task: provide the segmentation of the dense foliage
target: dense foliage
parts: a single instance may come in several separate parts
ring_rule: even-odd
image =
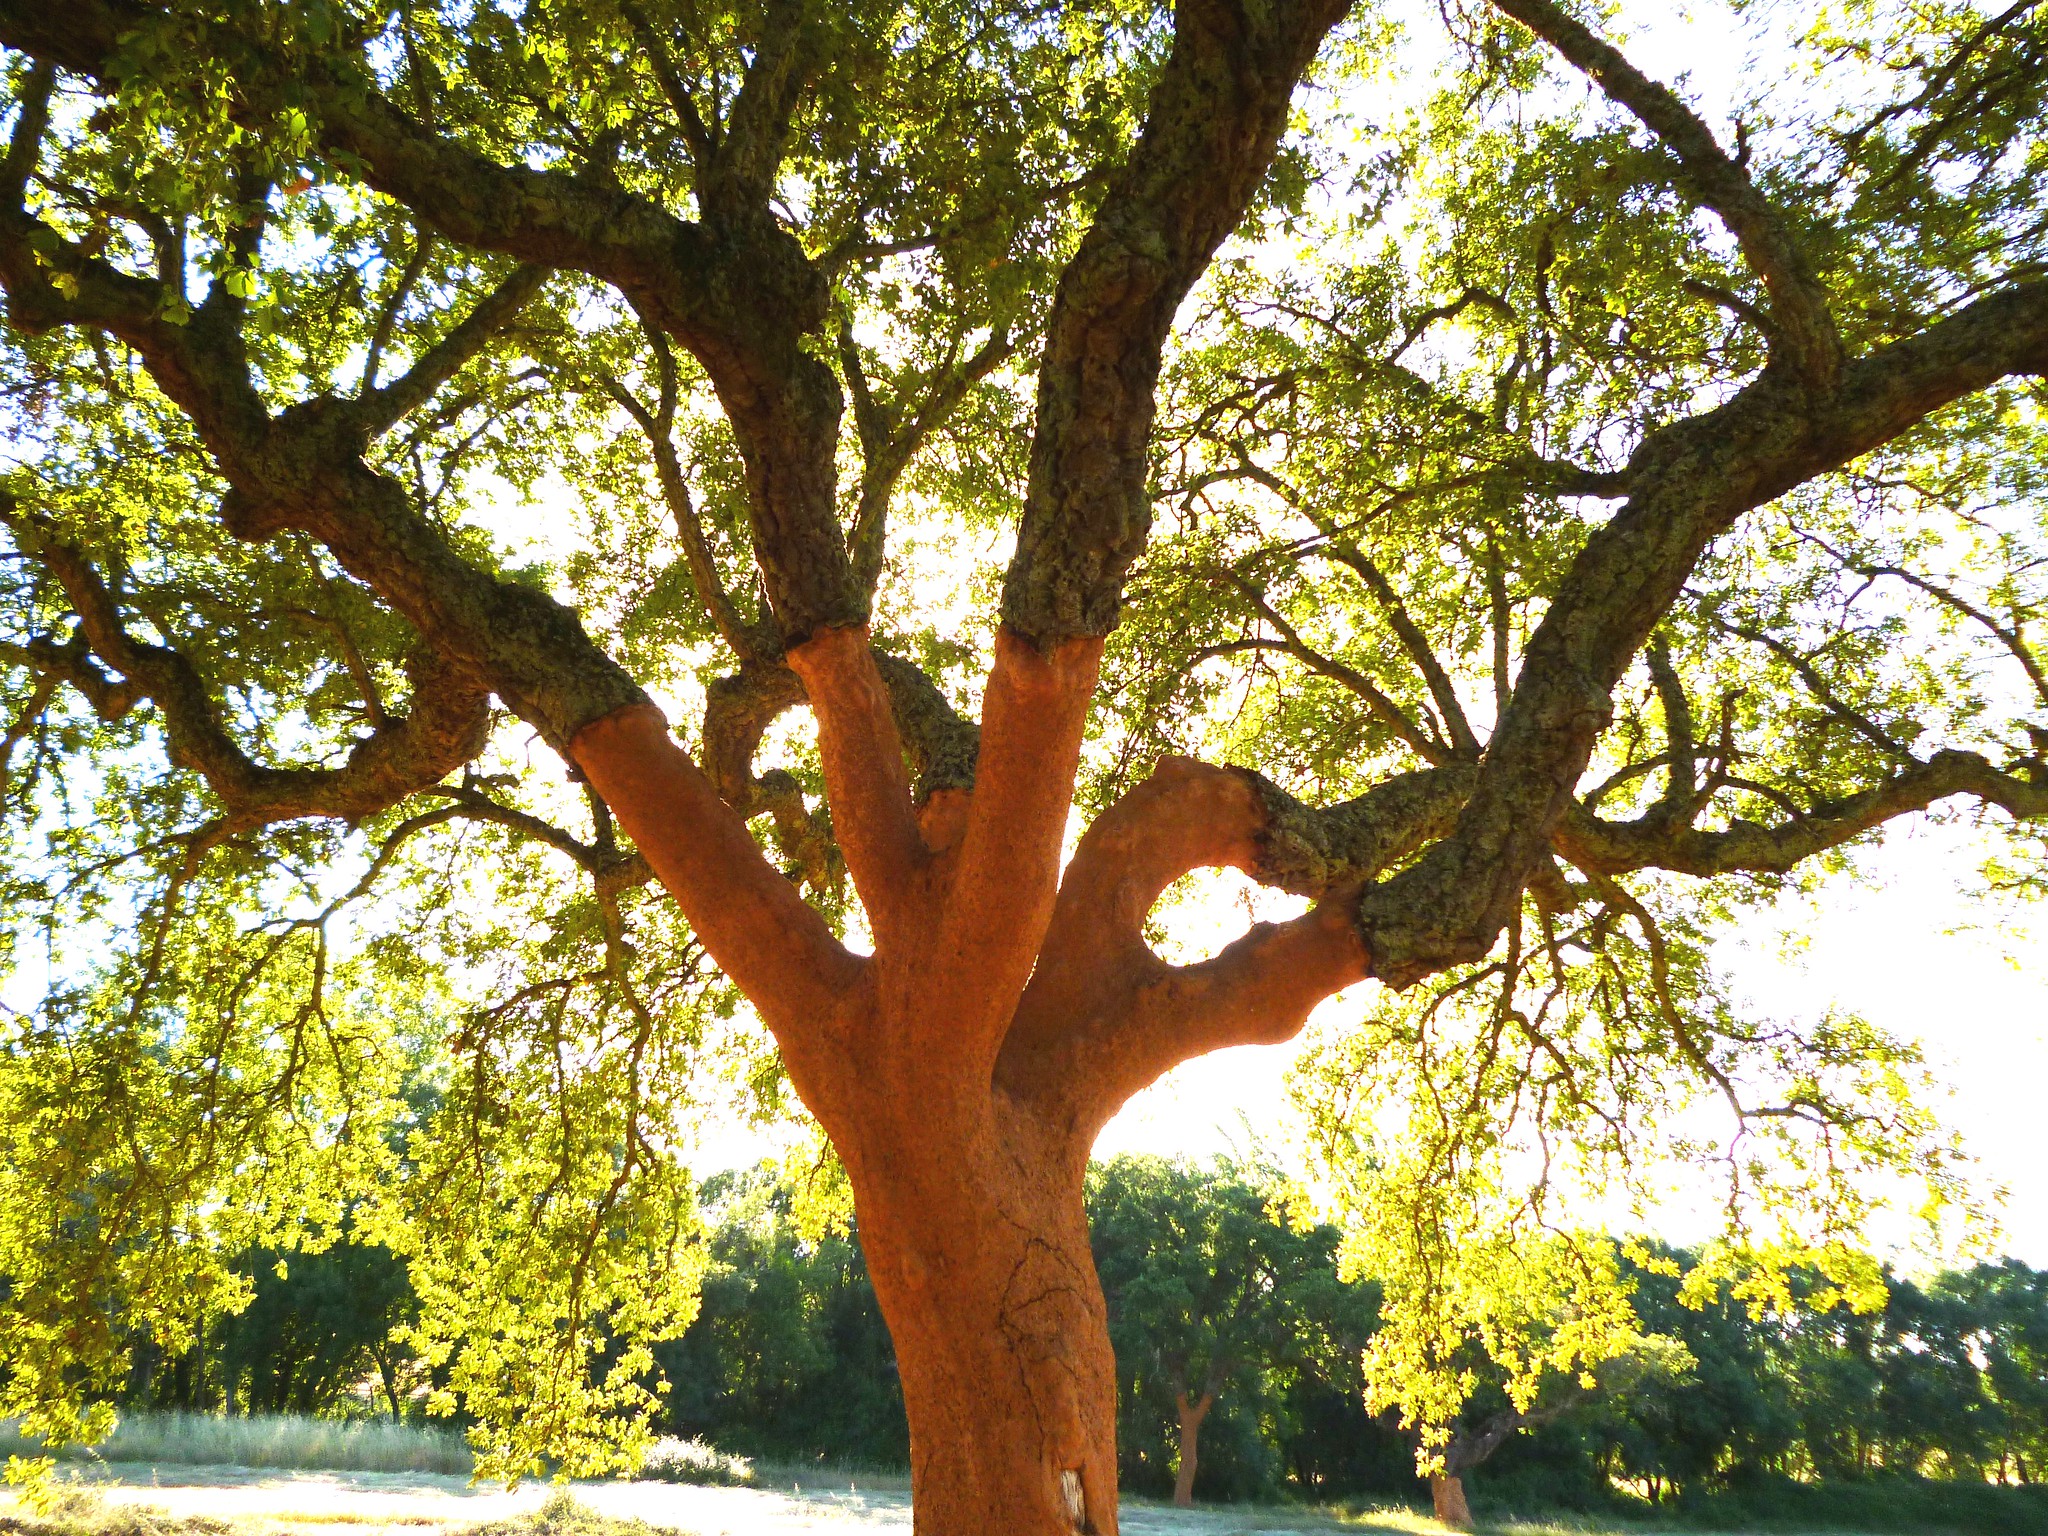
[[[1957,0],[1736,0],[1704,17],[1770,52],[1711,102],[1631,64],[1633,15],[1557,4],[699,0],[1,0],[0,290],[0,1408],[55,1438],[89,1437],[136,1364],[216,1347],[198,1331],[348,1238],[405,1264],[416,1367],[507,1473],[628,1463],[662,1404],[658,1359],[689,1360],[702,1280],[784,1262],[796,1298],[822,1249],[705,1225],[690,1138],[714,1099],[779,1116],[800,1090],[868,1187],[872,1270],[937,1363],[1009,1335],[913,1277],[972,1218],[1079,1274],[1078,1179],[1090,1138],[1129,1093],[1201,1050],[1292,1035],[1321,999],[1360,981],[1311,1069],[1320,1153],[1361,1194],[1343,1240],[1385,1287],[1382,1403],[1442,1429],[1470,1398],[1458,1319],[1496,1314],[1470,1234],[1514,1242],[1576,1186],[1648,1207],[1671,1163],[1706,1169],[1759,1298],[1803,1281],[1872,1296],[1853,1239],[1888,1180],[1935,1208],[1961,1193],[1953,1143],[1929,1113],[1915,1050],[1855,1018],[1754,1019],[1730,1004],[1711,951],[1729,919],[1855,861],[1884,824],[1922,814],[1971,824],[1984,887],[2017,898],[2048,890],[2048,419],[2048,5]],[[1088,1396],[1026,1459],[1039,1515],[1105,1456],[1104,1307],[1083,1277],[1033,1344]],[[1240,1341],[1193,1333],[1124,1368],[1132,1404],[1217,1385],[1219,1447],[1289,1355],[1257,1329]],[[1810,1414],[1759,1465],[1923,1464],[1898,1420]],[[1874,1402],[1929,1388],[1866,1319],[1786,1336]],[[1262,925],[1210,955],[1175,937],[1176,899],[1220,865],[1249,877]],[[1939,1452],[2012,1467],[2030,1378],[1968,1348],[1987,1411]],[[635,720],[673,795],[600,793],[591,730]],[[239,1392],[311,1402],[348,1353],[234,1367]],[[1917,1339],[1996,1276],[1926,1294]],[[956,1446],[954,1490],[995,1487],[992,1455]],[[840,1365],[806,1332],[776,1386]],[[1602,1363],[1592,1340],[1546,1357],[1561,1371]],[[1094,818],[1060,883],[1070,812]],[[770,1348],[727,1314],[735,1359]]]
[[[1683,1503],[1748,1496],[1783,1509],[1783,1479],[1832,1487],[1906,1476],[1958,1487],[2048,1480],[2048,1274],[2008,1259],[1915,1281],[1887,1274],[1884,1303],[1867,1314],[1812,1305],[1821,1277],[1795,1271],[1790,1305],[1759,1310],[1727,1292],[1681,1299],[1695,1256],[1652,1247],[1656,1267],[1626,1265],[1631,1305],[1644,1332],[1684,1347],[1685,1369],[1576,1392],[1570,1372],[1548,1374],[1542,1392],[1569,1399],[1566,1412],[1507,1438],[1471,1478],[1475,1499],[1522,1508],[1612,1505],[1617,1495]],[[1173,1396],[1193,1368],[1218,1394],[1203,1429],[1196,1493],[1203,1500],[1415,1498],[1415,1436],[1365,1405],[1364,1356],[1379,1330],[1380,1284],[1340,1275],[1338,1230],[1302,1220],[1285,1185],[1253,1169],[1125,1157],[1096,1167],[1091,1207],[1123,1379],[1121,1442],[1126,1487],[1163,1497],[1174,1483],[1178,1422]],[[909,1451],[890,1343],[853,1232],[809,1220],[785,1170],[767,1167],[708,1180],[699,1198],[713,1225],[700,1314],[683,1336],[656,1351],[672,1388],[660,1411],[661,1428],[781,1465],[902,1467]],[[141,1364],[118,1398],[121,1406],[360,1413],[381,1408],[384,1361],[396,1357],[416,1417],[427,1386],[408,1357],[389,1276],[404,1277],[383,1250],[341,1247],[323,1264],[255,1265],[249,1319],[222,1318],[179,1358]],[[1483,1358],[1461,1423],[1475,1429],[1508,1407],[1508,1372]],[[1256,1310],[1231,1304],[1250,1290],[1262,1298]],[[336,1290],[342,1273],[374,1280]]]

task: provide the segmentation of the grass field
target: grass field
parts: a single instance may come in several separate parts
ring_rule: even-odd
[[[166,1465],[232,1465],[263,1468],[426,1473],[469,1475],[473,1460],[460,1435],[452,1430],[369,1420],[348,1421],[294,1416],[255,1415],[240,1417],[172,1412],[123,1414],[112,1437],[91,1449],[61,1451],[61,1459]],[[41,1454],[41,1445],[19,1435],[10,1424],[0,1424],[0,1456]]]
[[[644,1536],[654,1530],[702,1536],[824,1536],[856,1526],[869,1532],[909,1531],[909,1481],[904,1472],[847,1465],[751,1463],[693,1441],[665,1440],[640,1480],[577,1484],[580,1515],[548,1504],[549,1489],[532,1484],[515,1491],[469,1485],[472,1457],[454,1431],[377,1422],[176,1414],[128,1416],[106,1444],[71,1458],[67,1476],[82,1480],[71,1504],[48,1520],[34,1518],[0,1494],[0,1536],[334,1536],[406,1528],[419,1536]],[[1492,1536],[1645,1536],[1656,1531],[1725,1536],[2048,1536],[2048,1491],[1951,1484],[1774,1485],[1743,1498],[1729,1493],[1672,1518],[1550,1517],[1481,1521]],[[1257,1533],[1333,1536],[1365,1530],[1431,1536],[1443,1529],[1419,1512],[1395,1508],[1211,1507],[1190,1513],[1127,1497],[1122,1524],[1129,1536],[1247,1536]],[[0,1424],[0,1456],[39,1450]]]
[[[402,1531],[403,1536],[726,1536],[896,1536],[911,1529],[907,1492],[817,1482],[814,1468],[800,1490],[623,1482],[576,1484],[569,1493],[532,1484],[515,1491],[472,1487],[459,1478],[429,1474],[287,1473],[221,1467],[187,1468],[106,1465],[79,1469],[96,1483],[70,1492],[61,1507],[41,1517],[0,1498],[0,1536],[361,1536]],[[1285,1507],[1222,1507],[1180,1511],[1146,1500],[1128,1500],[1121,1511],[1124,1536],[1351,1536],[1368,1531],[1403,1536],[1444,1536],[1443,1528],[1415,1510],[1385,1509],[1346,1512]],[[1779,1521],[1743,1524],[1554,1519],[1481,1522],[1482,1536],[1639,1536],[1684,1530],[1695,1536],[1880,1536],[1831,1522],[1809,1526]],[[1976,1536],[1976,1526],[1954,1524],[1936,1528]]]

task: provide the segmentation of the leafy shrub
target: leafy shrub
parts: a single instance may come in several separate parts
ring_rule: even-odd
[[[650,1445],[640,1470],[640,1476],[669,1482],[713,1486],[750,1486],[757,1481],[753,1463],[747,1459],[722,1452],[702,1440],[665,1437]]]

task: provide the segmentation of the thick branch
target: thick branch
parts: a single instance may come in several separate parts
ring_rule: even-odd
[[[834,841],[828,813],[811,811],[800,783],[783,769],[769,769],[757,775],[753,765],[764,733],[781,714],[805,701],[802,682],[788,666],[779,661],[744,661],[737,671],[712,681],[708,688],[703,722],[704,770],[722,801],[745,822],[766,814],[771,819],[778,852],[801,871],[806,884],[819,891],[832,887],[843,868]]]
[[[913,888],[928,859],[914,815],[903,749],[887,690],[873,656],[866,627],[822,630],[788,653],[788,664],[801,680],[818,725],[820,753],[840,847],[869,916],[878,948],[904,935],[927,915],[912,903]]]
[[[1245,871],[1266,885],[1318,899],[1340,888],[1358,888],[1425,844],[1448,834],[1480,775],[1476,765],[1457,763],[1393,776],[1354,799],[1324,809],[1306,806],[1254,771],[1237,769],[1259,797],[1263,815],[1258,861]]]
[[[969,1051],[994,1057],[1037,956],[1050,918],[1059,878],[1059,856],[1072,798],[1086,716],[1098,676],[1102,642],[1087,638],[1065,641],[1044,654],[1006,628],[997,632],[995,660],[985,690],[976,783],[966,823],[952,860],[939,942],[933,946],[932,982],[936,995],[962,995],[985,1000],[980,1016],[958,1021]]]
[[[724,134],[710,165],[699,170],[698,201],[713,216],[750,215],[765,211],[781,164],[792,117],[813,65],[818,42],[813,15],[804,0],[766,0],[757,35],[752,39],[744,77],[725,119]]]
[[[1651,644],[1646,650],[1646,662],[1662,708],[1668,747],[1666,756],[1669,767],[1666,788],[1658,803],[1658,815],[1668,817],[1691,814],[1698,791],[1695,725],[1690,703],[1682,681],[1672,663],[1668,646],[1660,641]]]
[[[363,819],[443,779],[481,752],[489,729],[488,697],[418,653],[406,665],[414,686],[410,714],[387,722],[355,745],[341,768],[274,768],[252,760],[228,732],[199,672],[180,651],[135,639],[124,626],[114,595],[82,552],[21,511],[13,498],[0,492],[0,516],[21,546],[52,572],[80,618],[80,640],[123,680],[112,684],[80,653],[79,645],[27,647],[27,660],[73,682],[104,717],[115,718],[144,697],[157,707],[172,763],[200,774],[225,807],[228,827],[248,827],[304,817]]]
[[[738,816],[721,801],[713,785],[673,740],[659,711],[649,704],[614,712],[584,728],[568,746],[571,756],[673,897],[721,970],[749,997],[800,1073],[821,1035],[829,1031],[862,976],[863,964],[839,945],[820,915],[803,901],[795,886],[769,866]]]
[[[1012,631],[1040,648],[1066,637],[1104,635],[1115,625],[1125,575],[1148,537],[1147,453],[1161,350],[1176,309],[1223,239],[1237,226],[1280,140],[1293,92],[1325,35],[1347,8],[1342,0],[1280,0],[1258,8],[1214,0],[1179,0],[1173,48],[1151,95],[1144,129],[1057,288],[1041,364],[1035,437],[1017,548],[1005,581],[1002,617]]]
[[[1528,27],[1649,128],[1676,157],[1692,193],[1722,218],[1770,296],[1771,340],[1798,377],[1814,388],[1830,388],[1842,363],[1841,343],[1822,288],[1797,246],[1782,215],[1755,186],[1742,167],[1723,150],[1702,120],[1669,88],[1643,75],[1614,47],[1576,20],[1554,0],[1495,0],[1500,9]]]
[[[921,807],[940,791],[966,791],[973,787],[980,744],[980,728],[960,715],[923,669],[904,658],[877,650],[873,657],[888,695],[898,731],[916,777],[914,800]]]
[[[317,61],[296,70],[253,34],[233,39],[239,64],[237,111],[256,120],[291,92],[310,107],[323,150],[359,168],[370,186],[409,206],[421,223],[458,242],[543,267],[582,271],[614,284],[701,361],[728,415],[746,464],[757,553],[779,621],[792,641],[819,627],[864,622],[868,602],[853,575],[837,516],[835,455],[841,399],[832,371],[804,347],[828,314],[829,286],[767,206],[763,172],[772,172],[802,69],[796,40],[779,35],[759,48],[720,159],[734,162],[721,186],[748,190],[749,197],[713,198],[711,224],[688,222],[600,177],[500,163],[434,131],[369,87],[367,64]],[[77,0],[54,27],[38,4],[0,0],[0,42],[106,83],[123,35],[147,27],[163,13],[136,0]]]
[[[122,273],[17,207],[0,211],[0,274],[13,324],[31,333],[70,324],[105,331],[133,345],[157,383],[190,417],[232,491],[221,507],[229,531],[252,541],[297,528],[326,544],[350,573],[373,589],[419,630],[430,649],[467,671],[559,746],[591,719],[644,698],[636,684],[588,638],[574,612],[532,587],[500,579],[472,565],[413,503],[400,483],[363,463],[367,437],[354,402],[321,397],[271,417],[253,383],[237,311],[204,307],[182,326],[164,321],[156,286]],[[68,291],[56,287],[55,275],[69,278]]]
[[[1609,718],[1612,687],[1677,595],[1708,543],[1747,511],[1890,440],[1941,407],[2013,373],[2048,371],[2048,284],[2034,282],[2006,289],[1917,334],[1848,364],[1834,393],[1821,400],[1767,371],[1721,408],[1650,433],[1630,462],[1630,501],[1586,540],[1525,651],[1521,674],[1455,832],[1417,864],[1362,898],[1361,919],[1377,975],[1399,986],[1485,953],[1506,922]]]
[[[115,679],[94,662],[91,647],[82,631],[61,645],[46,637],[31,639],[25,646],[0,646],[0,657],[31,669],[53,685],[66,682],[82,695],[101,720],[111,722],[124,718],[144,696],[141,687],[131,679]]]

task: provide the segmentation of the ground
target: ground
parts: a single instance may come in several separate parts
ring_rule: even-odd
[[[509,1492],[497,1486],[473,1487],[462,1477],[406,1473],[320,1472],[223,1467],[117,1464],[87,1472],[100,1498],[112,1506],[148,1506],[174,1517],[225,1520],[298,1536],[348,1536],[352,1527],[367,1532],[399,1528],[425,1536],[534,1513],[560,1490],[537,1482]],[[696,1536],[853,1536],[857,1533],[911,1531],[907,1479],[853,1475],[831,1483],[770,1488],[713,1488],[647,1481],[574,1483],[569,1490],[580,1504],[610,1519],[636,1521]],[[1233,1536],[1242,1532],[1321,1536],[1360,1528],[1299,1511],[1179,1511],[1126,1500],[1122,1524],[1134,1536]],[[1432,1521],[1405,1522],[1385,1528],[1434,1531]]]
[[[549,1518],[541,1513],[562,1490],[542,1483],[513,1490],[471,1486],[461,1477],[411,1473],[293,1472],[223,1466],[115,1464],[86,1471],[89,1517],[48,1525],[48,1536],[201,1536],[200,1522],[232,1522],[236,1531],[267,1536],[344,1536],[383,1530],[428,1536],[489,1525],[471,1536],[633,1536],[637,1528],[638,1536],[850,1536],[911,1530],[907,1480],[858,1474],[831,1482],[748,1488],[714,1488],[645,1481],[575,1483],[567,1490],[577,1503],[603,1520]],[[1444,1529],[1420,1515],[1393,1510],[1346,1519],[1286,1508],[1176,1510],[1128,1498],[1123,1504],[1122,1527],[1133,1536],[1321,1536],[1377,1531],[1429,1536]],[[1500,1536],[1598,1536],[1593,1527],[1518,1524],[1497,1528]],[[0,1494],[0,1535],[36,1530],[26,1513]],[[192,1525],[165,1527],[147,1518],[155,1512]]]

